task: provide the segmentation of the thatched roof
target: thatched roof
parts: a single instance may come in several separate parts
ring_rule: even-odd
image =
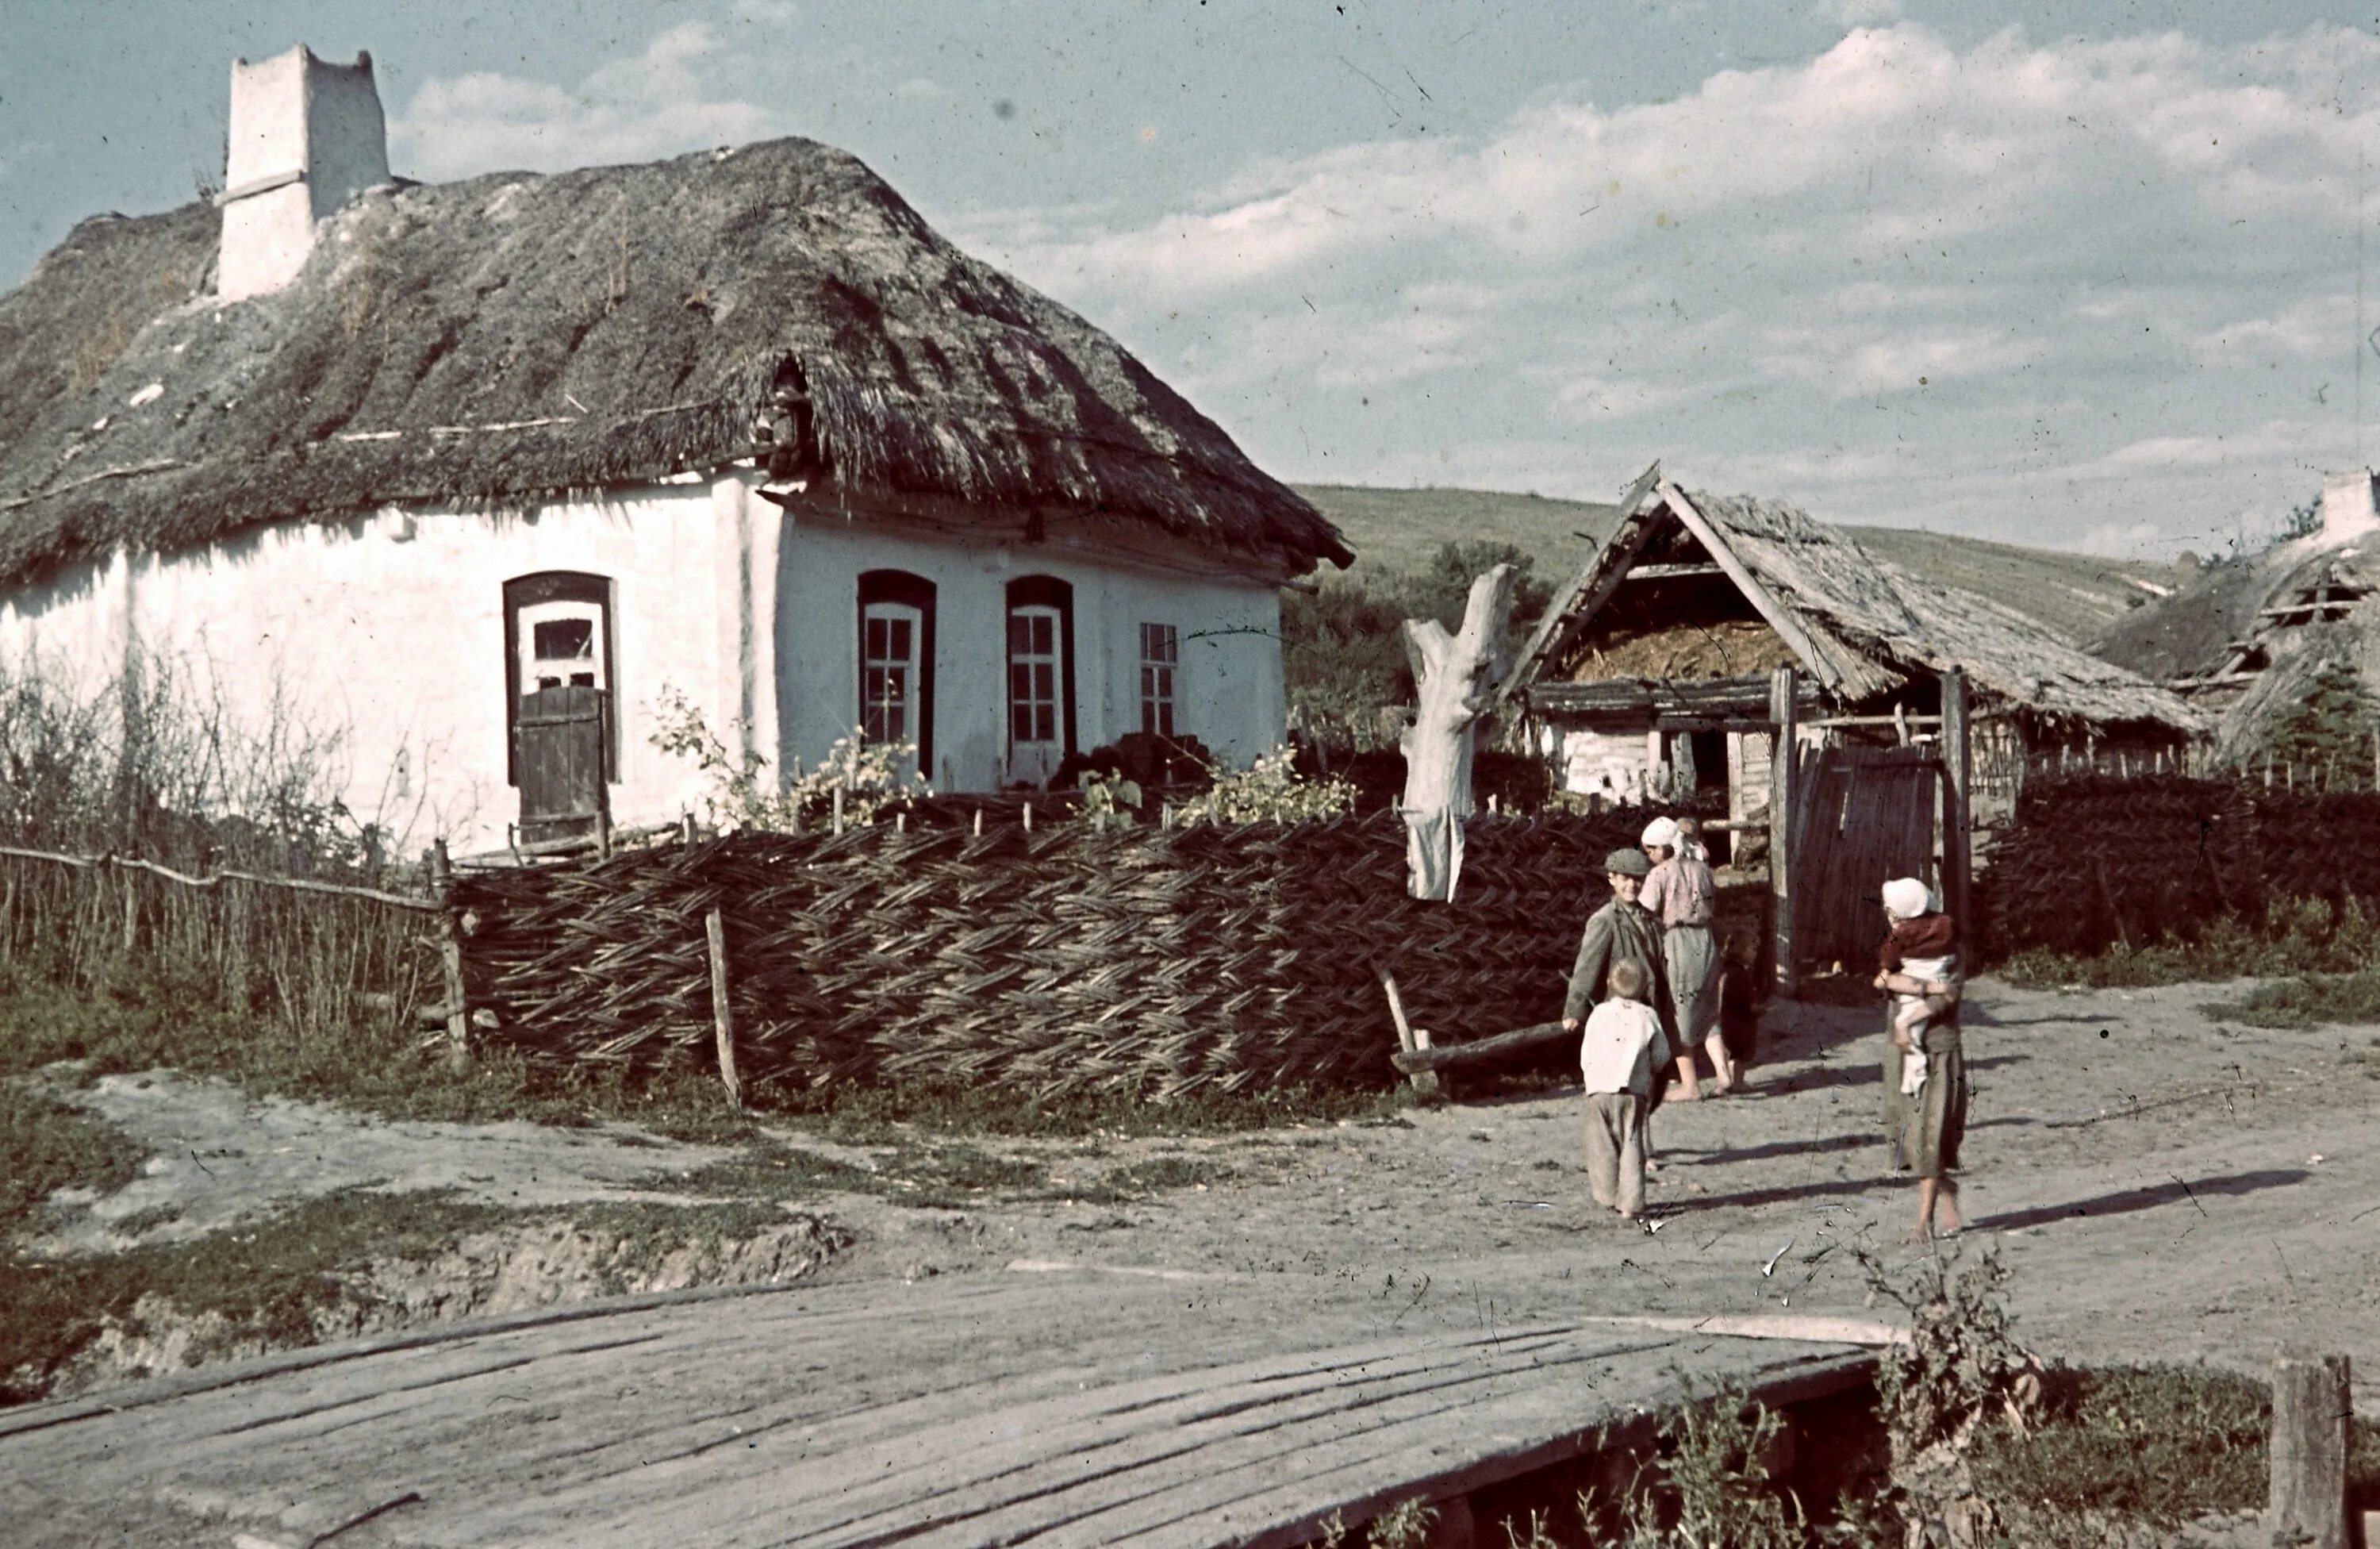
[[[2046,719],[2107,726],[2132,724],[2194,735],[2205,725],[2178,696],[2130,671],[2067,646],[2033,620],[1998,602],[1930,581],[1873,558],[1855,541],[1790,505],[1749,496],[1684,492],[1665,482],[1650,505],[1614,531],[1595,557],[1581,592],[1590,604],[1569,619],[1545,654],[1549,663],[1562,660],[1625,572],[1656,543],[1683,528],[1698,547],[1721,565],[1834,700],[1848,706],[1886,698],[1914,677],[1955,666],[1964,669],[1980,700]]]
[[[1151,527],[1293,571],[1352,557],[1336,530],[1111,338],[1063,308],[956,250],[855,157],[804,140],[787,140],[648,165],[370,189],[323,226],[304,272],[280,293],[226,305],[208,295],[221,216],[203,203],[156,216],[86,220],[0,303],[0,585],[20,583],[116,545],[177,550],[281,518],[331,519],[391,503],[525,500],[638,482],[758,453],[775,472],[867,500],[929,504],[1014,531],[1029,516],[1064,512]]]
[[[2380,689],[2380,532],[2319,531],[2211,567],[2189,587],[2123,619],[2093,647],[2100,656],[2192,690],[2193,701],[2219,716],[2214,755],[2224,762],[2252,759],[2268,747],[2277,730],[2304,701],[2323,669],[2336,662],[2355,668],[2369,689]]]

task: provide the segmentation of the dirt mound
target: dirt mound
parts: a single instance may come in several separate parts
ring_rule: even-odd
[[[737,1238],[691,1240],[655,1255],[636,1237],[565,1221],[540,1222],[466,1236],[445,1251],[428,1258],[381,1260],[341,1278],[336,1297],[294,1317],[267,1308],[238,1319],[212,1311],[192,1314],[159,1295],[142,1296],[126,1318],[109,1318],[98,1336],[46,1377],[30,1368],[12,1374],[11,1386],[56,1397],[192,1367],[331,1341],[615,1295],[781,1283],[812,1275],[852,1240],[848,1233],[818,1215],[792,1214],[783,1222]]]

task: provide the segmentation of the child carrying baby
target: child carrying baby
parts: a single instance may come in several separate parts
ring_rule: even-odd
[[[1959,974],[1954,921],[1935,907],[1930,891],[1918,878],[1903,878],[1886,883],[1881,892],[1891,927],[1879,954],[1880,970],[1874,982],[1895,995],[1891,1036],[1905,1055],[1918,1055],[1903,1062],[1902,1092],[1915,1096],[1926,1078],[1923,1036],[1927,1024],[1958,1004]]]

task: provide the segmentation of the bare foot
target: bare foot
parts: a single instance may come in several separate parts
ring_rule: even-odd
[[[1677,1101],[1692,1102],[1700,1101],[1703,1095],[1697,1084],[1681,1083],[1677,1094]]]

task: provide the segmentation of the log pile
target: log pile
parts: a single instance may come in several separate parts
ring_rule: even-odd
[[[458,876],[471,1004],[496,1013],[488,1040],[546,1060],[711,1066],[716,1036],[706,916],[721,911],[738,1070],[745,1089],[909,1079],[1001,1083],[1051,1096],[1095,1089],[1172,1094],[1294,1084],[1385,1084],[1395,1043],[1378,975],[1394,973],[1414,1020],[1450,1043],[1559,1017],[1564,980],[1585,914],[1603,901],[1602,858],[1634,838],[1648,812],[1474,819],[1463,895],[1450,905],[1406,897],[1402,823],[1390,813],[1293,825],[1099,828],[1076,823],[896,831],[883,825],[835,835],[746,834],[623,854],[608,860]]]
[[[2380,905],[2380,792],[2267,791],[2250,783],[2170,776],[2124,779],[2092,775],[2030,786],[2020,801],[2013,826],[1995,846],[1978,885],[1978,906],[1992,950],[2003,954],[2035,946],[2089,956],[2115,945],[2144,945],[2168,933],[2189,937],[2225,916],[2260,924],[2272,902],[2319,897],[2339,909],[2352,897],[2368,910]]]

